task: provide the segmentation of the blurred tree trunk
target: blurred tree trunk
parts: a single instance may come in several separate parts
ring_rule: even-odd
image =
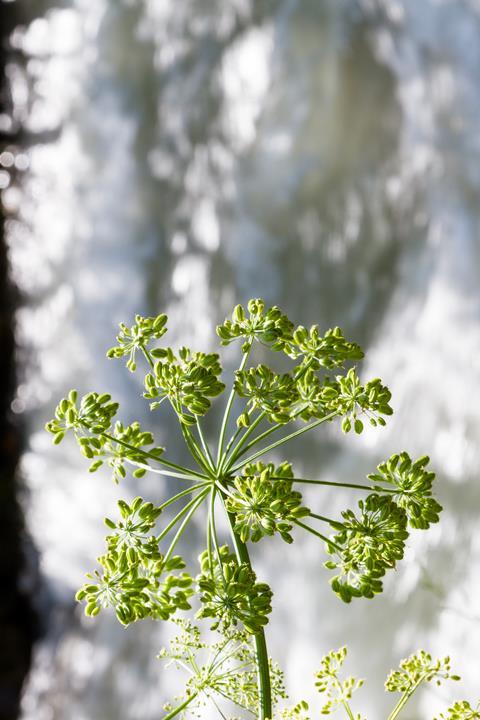
[[[36,622],[26,584],[24,527],[22,513],[18,500],[19,486],[17,469],[21,446],[21,422],[10,410],[16,387],[15,360],[14,313],[16,302],[15,289],[9,278],[9,264],[4,234],[5,220],[0,202],[0,644],[0,720],[14,720],[18,717],[21,689],[30,664],[32,646],[36,633]],[[5,67],[9,59],[8,36],[16,21],[16,5],[0,3],[0,113],[10,114],[11,106]],[[2,132],[0,136],[0,153],[18,138]]]

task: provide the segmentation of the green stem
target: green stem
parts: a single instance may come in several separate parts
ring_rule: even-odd
[[[205,480],[210,480],[207,475],[203,475],[198,474],[194,475],[183,474],[170,471],[165,471],[157,469],[143,463],[138,462],[125,458],[124,461],[131,465],[145,470],[149,472],[163,476],[177,479],[186,480],[192,481],[196,483],[202,478]]]
[[[388,716],[387,720],[395,720],[398,716],[401,711],[414,693],[421,683],[422,683],[424,679],[423,677],[418,680],[410,690],[406,691],[397,704],[389,716]]]
[[[184,474],[188,474],[204,479],[205,476],[199,473],[167,460],[161,458],[154,454],[134,446],[127,442],[104,432],[100,434],[105,438],[137,453],[148,459],[154,460],[159,463],[165,466],[173,469],[179,471]],[[84,423],[85,427],[90,430],[89,424]]]
[[[211,514],[212,510],[211,505],[211,501],[209,504],[207,520],[207,530],[206,534],[207,546],[207,553],[209,564],[210,569],[210,573],[213,577],[214,568],[213,561],[212,544],[211,521]]]
[[[155,363],[146,347],[141,346],[141,348],[142,352],[148,363],[151,369],[154,369]]]
[[[319,520],[331,525],[335,526],[336,522],[332,519],[321,515],[310,512],[310,514],[306,517],[311,517]]]
[[[252,447],[256,445],[264,439],[280,429],[286,425],[284,424],[277,424],[269,428],[259,435],[251,440],[247,445],[240,449],[240,451],[235,453],[235,458],[234,456],[233,461],[244,454]]]
[[[180,713],[198,696],[198,692],[191,695],[180,705],[175,708],[162,718],[164,720],[170,720]]]
[[[207,495],[209,491],[205,491],[198,496],[190,503],[185,507],[190,507],[190,508],[178,530],[173,539],[165,555],[163,561],[166,563],[170,558],[176,545],[180,539],[186,527],[190,521],[193,515],[201,504]]]
[[[203,455],[201,450],[194,438],[189,429],[181,420],[179,411],[176,409],[177,414],[181,428],[182,433],[187,446],[191,454],[201,469],[209,475],[211,472],[207,461]]]
[[[188,502],[167,525],[156,538],[159,543],[168,533],[181,519],[191,508],[196,502],[199,499],[198,496]],[[202,500],[206,496],[206,492],[204,490],[201,496]]]
[[[265,720],[272,717],[271,681],[270,676],[269,662],[264,630],[262,629],[254,635],[257,671],[257,678],[259,694],[259,705],[258,720]],[[238,562],[252,568],[247,546],[241,540],[234,529],[235,519],[232,514],[227,512],[230,530]]]
[[[300,527],[304,529],[322,540],[328,544],[336,549],[337,551],[342,552],[342,548],[334,542],[327,537],[305,524],[299,520],[294,519],[293,522]]]
[[[210,500],[209,511],[209,522],[211,539],[212,539],[216,555],[219,568],[220,569],[222,578],[223,578],[223,566],[217,534],[216,530],[215,519],[215,508],[216,490],[212,489]],[[211,565],[211,571],[213,575],[213,565]]]
[[[207,460],[211,472],[213,473],[215,472],[215,468],[212,456],[209,448],[204,436],[200,423],[198,416],[196,419],[196,425],[198,433],[206,460]]]
[[[191,493],[201,489],[203,489],[210,485],[210,482],[206,483],[199,483],[195,486],[192,486],[182,491],[171,497],[166,501],[162,504],[159,507],[163,510],[175,502]]]
[[[223,418],[220,432],[217,456],[217,468],[219,467],[222,459],[223,448],[227,427],[236,391],[233,385],[228,399]],[[244,369],[247,362],[252,344],[250,340],[250,344],[243,356],[239,369],[240,373]]]
[[[332,419],[337,415],[337,411],[334,411],[326,416],[282,438],[268,446],[262,449],[237,465],[232,468],[232,472],[234,472],[245,465],[250,463],[259,457],[302,434],[311,430],[323,423]],[[226,469],[230,470],[229,465]]]
[[[254,431],[267,414],[265,411],[262,411],[247,429],[243,436],[240,439],[232,451],[229,458],[228,457],[227,467],[231,466],[235,461],[242,453],[240,451],[244,445],[246,441]],[[228,451],[228,447],[225,456],[226,461],[226,455]]]
[[[369,491],[375,490],[379,491],[380,489],[372,486],[357,484],[339,482],[315,480],[300,478],[286,478],[278,476],[271,476],[270,479],[275,480],[291,480],[289,481],[305,484],[312,484],[325,486],[340,487],[350,488]],[[382,489],[382,492],[396,492],[392,489]]]
[[[349,720],[355,720],[354,716],[348,702],[343,701],[345,702],[342,703],[345,710],[346,711],[349,718]]]
[[[222,460],[224,461],[228,457],[230,450],[232,446],[236,441],[244,428],[242,427],[237,427],[237,428],[234,434],[233,434],[228,442],[224,452]],[[220,473],[222,468],[220,468],[219,471]]]

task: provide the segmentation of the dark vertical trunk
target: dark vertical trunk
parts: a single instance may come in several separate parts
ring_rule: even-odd
[[[5,238],[5,216],[0,202],[0,646],[0,720],[13,720],[18,717],[21,689],[30,664],[32,646],[36,631],[35,617],[26,585],[26,562],[23,518],[19,502],[18,462],[21,448],[21,420],[11,412],[11,405],[14,395],[16,382],[15,359],[14,312],[16,301],[16,291],[9,277],[8,253]],[[5,67],[8,60],[8,38],[15,21],[15,4],[2,4],[0,10],[0,113],[10,114],[11,109]],[[13,139],[2,133],[0,137],[0,153],[8,147]]]

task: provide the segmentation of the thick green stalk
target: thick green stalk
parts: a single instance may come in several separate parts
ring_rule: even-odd
[[[272,709],[271,686],[269,663],[268,655],[264,631],[263,628],[254,636],[257,670],[257,678],[259,694],[259,703],[258,720],[265,720],[272,717]],[[238,562],[247,565],[251,568],[251,563],[247,547],[241,540],[234,529],[235,519],[233,515],[227,512],[230,530]]]

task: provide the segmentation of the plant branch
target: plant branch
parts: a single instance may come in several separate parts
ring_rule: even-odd
[[[197,496],[188,502],[167,525],[156,538],[159,543],[168,533],[181,519],[190,509],[195,503],[199,498]],[[202,501],[206,495],[205,489],[201,495]]]
[[[195,486],[192,486],[182,491],[171,497],[166,501],[159,506],[163,510],[175,502],[191,493],[205,488],[210,485],[210,482],[206,483],[199,483]]]
[[[197,416],[196,421],[196,425],[198,433],[206,460],[207,460],[211,472],[215,472],[215,467],[211,453],[207,443],[203,434],[199,418]]]
[[[207,495],[209,491],[205,491],[195,498],[192,502],[188,504],[189,510],[181,524],[170,545],[164,557],[164,562],[167,562],[170,558],[176,545],[181,537],[186,527],[190,521],[192,517]]]
[[[229,458],[227,458],[228,447],[225,456],[225,460],[229,462],[227,462],[227,466],[231,466],[232,463],[242,454],[241,449],[244,445],[246,441],[254,431],[267,414],[264,410],[257,417],[246,430],[244,434],[240,439],[232,451]],[[280,426],[276,425],[275,429]],[[253,445],[256,441],[252,443]],[[251,446],[249,444],[247,447]]]
[[[233,384],[228,400],[223,418],[220,432],[217,456],[217,468],[220,467],[222,459],[223,448],[227,427],[236,392]],[[249,346],[242,359],[239,369],[240,373],[245,368],[252,345],[252,341],[251,340]]]
[[[424,680],[423,676],[416,682],[412,688],[404,693],[395,707],[386,720],[395,720],[398,716],[401,711],[412,696],[419,686]]]
[[[180,713],[198,696],[198,692],[191,695],[180,705],[175,708],[162,718],[164,720],[170,720],[176,716]]]
[[[152,453],[136,447],[127,442],[105,432],[101,432],[101,436],[124,447],[142,455],[144,457],[155,461],[168,467],[181,472],[181,473],[188,474],[204,479],[205,476],[199,473],[167,460],[161,458]],[[86,428],[90,430],[88,423],[83,423]]]
[[[326,486],[339,487],[352,488],[362,490],[371,491],[376,489],[375,487],[367,485],[338,482],[317,480],[308,479],[300,478],[287,478],[279,476],[270,476],[270,480],[285,480],[287,479],[293,482],[304,484],[312,484]],[[395,492],[395,490],[390,489],[385,489],[385,491]],[[383,493],[383,487],[382,490]]]
[[[310,512],[311,513],[307,516],[317,519],[326,523],[334,526],[336,523],[333,519],[317,514]]]
[[[282,438],[268,446],[262,449],[237,465],[231,468],[233,472],[250,463],[259,457],[281,445],[308,431],[313,429],[323,423],[332,419],[337,415],[337,411],[334,411],[326,416]],[[230,470],[229,465],[226,469]]]
[[[299,520],[295,519],[293,521],[295,524],[316,536],[328,544],[336,549],[337,551],[342,552],[342,548],[334,542],[327,537],[317,531]]]
[[[178,473],[171,471],[167,471],[161,470],[154,468],[149,465],[132,460],[128,458],[124,458],[125,462],[131,465],[145,470],[154,474],[158,474],[159,475],[176,479],[187,480],[193,481],[197,484],[201,479],[210,481],[210,478],[206,475],[202,475],[198,473],[189,475],[190,474],[184,474]]]

